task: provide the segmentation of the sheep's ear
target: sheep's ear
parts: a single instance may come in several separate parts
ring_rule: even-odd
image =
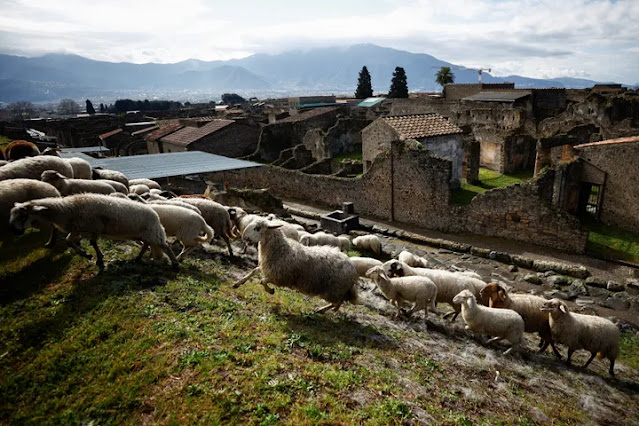
[[[498,292],[498,294],[499,298],[503,301],[505,301],[506,297],[505,291],[502,289],[501,288]]]
[[[467,298],[466,300],[466,304],[470,310],[471,309],[473,308],[473,303],[472,298]]]
[[[561,304],[560,305],[560,309],[563,313],[567,313],[568,312],[566,307],[563,303]]]
[[[283,224],[272,223],[268,223],[267,228],[272,229],[280,228]]]
[[[34,205],[32,208],[32,212],[43,212],[49,209],[47,208],[49,207],[38,205]]]

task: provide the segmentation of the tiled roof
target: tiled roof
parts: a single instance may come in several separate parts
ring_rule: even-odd
[[[302,121],[318,116],[335,111],[338,108],[334,107],[319,107],[293,115],[281,120],[277,121],[277,123],[296,122]]]
[[[418,138],[464,133],[461,129],[453,124],[441,115],[433,114],[423,114],[419,115],[409,115],[385,117],[380,118],[389,125],[402,137],[406,139],[413,138]]]
[[[150,127],[135,131],[136,132],[131,133],[131,136],[135,136],[150,132],[151,131],[158,129],[157,125],[152,127]]]
[[[194,142],[223,128],[233,123],[233,120],[214,120],[201,127],[185,127],[160,139],[165,142],[185,147]]]
[[[495,102],[506,102],[510,103],[514,102],[519,99],[523,98],[530,95],[532,93],[529,91],[511,90],[501,90],[497,91],[483,91],[467,97],[461,99],[464,101],[472,101]]]
[[[157,140],[184,127],[178,123],[174,123],[163,127],[161,127],[145,136],[146,139],[153,140]]]
[[[630,136],[632,137],[627,137],[612,139],[596,142],[583,144],[574,146],[575,149],[604,146],[621,144],[626,143],[632,143],[639,142],[639,136]]]
[[[122,132],[122,129],[119,128],[112,131],[99,135],[99,138],[103,140],[121,132]]]

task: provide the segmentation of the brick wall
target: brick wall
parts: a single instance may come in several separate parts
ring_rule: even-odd
[[[233,123],[189,145],[189,150],[197,150],[234,158],[250,155],[256,151],[261,130],[259,126],[253,125],[254,126],[237,123]]]
[[[632,231],[639,232],[639,143],[624,143],[586,147],[577,150],[580,157],[607,173],[604,189],[600,217],[603,222],[615,225]]]
[[[534,184],[518,185],[489,191],[476,197],[468,207],[450,206],[450,181],[453,163],[434,155],[414,140],[392,143],[393,151],[380,154],[369,169],[361,178],[353,179],[326,176],[308,175],[298,171],[269,166],[208,174],[207,180],[239,187],[268,188],[276,195],[283,198],[304,200],[309,203],[337,208],[345,201],[352,201],[358,214],[449,232],[472,233],[507,238],[572,251],[583,252],[587,239],[587,232],[583,231],[578,220],[552,206],[540,194],[546,192],[545,186]]]

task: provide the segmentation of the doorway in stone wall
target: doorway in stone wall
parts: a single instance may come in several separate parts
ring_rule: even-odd
[[[602,192],[602,187],[603,186],[587,182],[581,182],[580,186],[579,209],[579,214],[583,216],[599,219],[600,213],[600,204]]]

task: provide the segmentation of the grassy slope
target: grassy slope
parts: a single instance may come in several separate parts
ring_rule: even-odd
[[[596,222],[591,222],[586,225],[589,230],[589,237],[587,251],[593,255],[605,258],[619,259],[635,263],[639,263],[639,234],[634,233]]]
[[[432,316],[427,329],[422,319],[392,320],[392,309],[369,291],[363,291],[363,305],[345,307],[340,314],[315,315],[311,310],[323,302],[283,288],[271,296],[253,281],[234,291],[228,283],[247,271],[252,262],[239,259],[231,263],[218,252],[204,253],[186,260],[178,272],[171,271],[166,264],[129,263],[136,248],[131,244],[102,243],[109,265],[102,275],[87,261],[59,248],[51,253],[36,247],[44,241],[43,236],[33,232],[19,240],[17,247],[0,246],[0,423],[140,423],[145,422],[183,424],[195,422],[213,423],[292,424],[345,423],[399,424],[408,419],[444,423],[530,424],[548,417],[557,423],[630,422],[639,418],[638,373],[623,362],[637,366],[635,354],[639,345],[635,337],[625,336],[618,372],[620,381],[607,378],[605,363],[595,360],[588,374],[563,368],[547,355],[526,354],[523,358],[503,358],[496,349],[487,349],[468,339],[459,321],[453,327]]]
[[[505,175],[483,167],[479,169],[479,179],[480,183],[474,185],[467,183],[463,183],[461,188],[453,192],[452,197],[453,204],[460,205],[468,205],[475,196],[490,189],[508,186],[517,183],[524,181],[532,177],[532,173],[526,172]]]

